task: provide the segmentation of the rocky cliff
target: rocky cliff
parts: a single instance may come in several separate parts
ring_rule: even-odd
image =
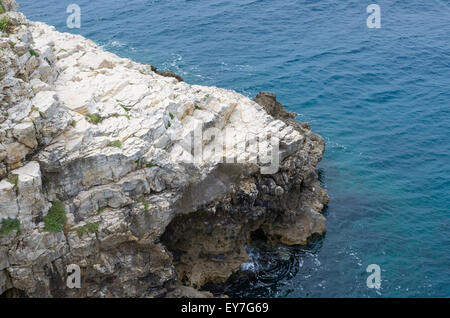
[[[209,282],[223,282],[248,259],[245,248],[256,232],[272,244],[305,244],[309,238],[325,232],[325,220],[320,212],[328,201],[327,192],[319,185],[316,167],[324,151],[324,140],[305,125],[294,120],[295,114],[287,112],[271,93],[260,93],[253,101],[233,91],[187,84],[174,74],[158,72],[153,66],[134,62],[104,51],[91,41],[80,36],[59,32],[43,23],[29,21],[20,13],[14,0],[2,0],[0,19],[0,257],[0,293],[9,296],[48,297],[157,297],[203,296],[196,289]],[[67,268],[71,263],[81,267],[81,289],[66,287]]]

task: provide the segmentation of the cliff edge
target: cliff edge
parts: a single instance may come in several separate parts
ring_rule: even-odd
[[[251,242],[252,233],[262,233],[270,244],[305,244],[309,238],[325,232],[325,219],[320,212],[329,199],[326,191],[320,187],[316,166],[321,159],[325,148],[323,139],[311,131],[308,125],[294,121],[295,114],[286,111],[271,93],[260,93],[253,101],[233,91],[187,84],[171,73],[162,73],[150,65],[135,62],[104,51],[91,41],[77,35],[62,33],[43,23],[29,21],[20,13],[14,0],[1,0],[0,19],[0,260],[0,293],[9,296],[48,297],[157,297],[204,296],[195,290],[210,282],[223,282],[249,259],[244,247]],[[81,268],[81,288],[70,289],[66,286],[67,268],[71,263]]]

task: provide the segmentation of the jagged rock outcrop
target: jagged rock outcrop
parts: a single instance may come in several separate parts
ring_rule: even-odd
[[[208,282],[225,281],[248,257],[244,248],[256,231],[264,233],[270,243],[305,244],[308,239],[325,231],[325,220],[320,212],[329,198],[319,184],[316,167],[324,151],[323,139],[310,131],[309,126],[298,122],[268,93],[261,93],[253,101],[233,91],[187,84],[172,73],[159,72],[153,66],[134,62],[103,51],[91,41],[80,36],[57,32],[54,28],[43,23],[29,21],[20,13],[14,0],[2,0],[4,29],[0,38],[0,248],[0,292],[33,297],[94,297],[209,296],[193,290]],[[71,289],[66,286],[68,264],[81,266],[81,289]]]

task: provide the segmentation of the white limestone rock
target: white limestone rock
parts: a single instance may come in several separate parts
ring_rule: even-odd
[[[16,1],[14,0],[1,0],[1,4],[4,10],[7,11],[17,11],[19,7]]]
[[[35,162],[30,162],[26,165],[11,172],[18,176],[17,193],[17,200],[19,208],[19,217],[21,221],[21,224],[24,229],[32,229],[35,225],[33,219],[38,217],[42,211],[46,211],[51,207],[43,194],[41,174],[39,163]]]
[[[19,209],[17,201],[16,186],[8,181],[4,179],[4,180],[0,181],[0,219],[10,218],[12,219],[16,219],[19,213]]]

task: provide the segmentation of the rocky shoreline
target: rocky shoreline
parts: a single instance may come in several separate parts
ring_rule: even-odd
[[[253,101],[233,91],[187,84],[173,72],[160,72],[153,66],[134,62],[104,51],[91,41],[80,36],[59,32],[44,23],[28,21],[19,11],[14,0],[1,0],[3,12],[0,17],[4,25],[0,39],[0,253],[0,293],[9,296],[46,297],[204,297],[212,294],[197,291],[206,283],[223,283],[249,259],[245,249],[255,234],[272,244],[305,244],[313,236],[323,234],[326,229],[322,209],[329,200],[326,190],[322,189],[318,180],[317,165],[326,149],[323,139],[311,131],[309,125],[295,121],[295,115],[286,111],[273,94],[261,92]],[[66,286],[67,268],[71,263],[81,267],[81,288],[70,289]],[[277,149],[277,168],[269,174],[260,152],[274,146],[275,141]],[[249,135],[255,136],[256,146],[248,139]]]

